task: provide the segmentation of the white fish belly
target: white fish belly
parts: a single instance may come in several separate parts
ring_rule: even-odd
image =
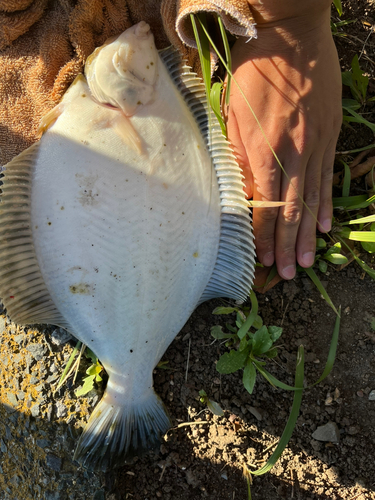
[[[199,130],[180,96],[167,76],[159,79],[155,101],[131,119],[134,128],[141,138],[142,153],[127,145],[111,125],[120,112],[99,105],[87,98],[86,85],[79,81],[70,91],[70,102],[56,122],[41,139],[40,149],[33,173],[31,212],[34,244],[41,271],[53,301],[70,326],[75,336],[90,347],[100,358],[114,383],[120,384],[129,397],[138,397],[152,385],[152,370],[196,306],[211,276],[217,256],[220,232],[220,199],[215,172]]]

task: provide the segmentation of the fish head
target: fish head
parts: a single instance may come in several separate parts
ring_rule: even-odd
[[[117,107],[127,116],[133,116],[139,107],[153,102],[155,93],[155,86],[158,74],[158,53],[154,42],[154,38],[147,23],[142,21],[124,32],[114,40],[113,39],[97,49],[88,59],[85,66],[85,75],[93,98],[100,103]]]

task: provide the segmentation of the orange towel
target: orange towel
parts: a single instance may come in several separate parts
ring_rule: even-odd
[[[181,49],[192,65],[196,59],[196,53],[181,43],[194,46],[190,23],[190,14],[203,11],[220,14],[227,29],[234,34],[249,37],[254,36],[255,28],[247,0],[58,0],[0,0],[0,165],[3,165],[38,139],[37,130],[41,117],[56,105],[74,79],[82,70],[87,56],[108,38],[119,34],[132,25],[142,20],[149,23],[154,34],[157,47],[162,48],[172,43]]]

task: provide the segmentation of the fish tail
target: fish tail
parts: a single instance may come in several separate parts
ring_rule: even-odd
[[[92,471],[100,471],[104,472],[110,469],[121,466],[132,461],[135,456],[140,456],[149,451],[155,450],[159,447],[161,438],[171,426],[171,422],[164,404],[152,388],[143,399],[137,400],[134,405],[126,400],[123,405],[117,403],[106,393],[93,412],[80,438],[73,458],[85,468]]]

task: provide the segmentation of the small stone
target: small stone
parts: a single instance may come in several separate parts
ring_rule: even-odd
[[[59,329],[54,330],[51,336],[52,343],[59,346],[64,344],[66,343],[73,338],[72,335],[65,330],[61,328],[57,328]]]
[[[363,391],[362,390],[358,390],[360,391],[357,391],[357,396],[362,398],[364,395]]]
[[[326,425],[320,426],[316,429],[312,435],[313,439],[326,442],[338,443],[340,435],[339,430],[336,423],[332,422],[328,422]]]
[[[53,454],[47,454],[46,459],[46,463],[48,467],[58,472],[61,470],[62,461],[61,458]]]
[[[39,379],[37,377],[33,376],[31,376],[30,380],[30,384],[35,384],[39,382]]]
[[[250,412],[258,421],[262,421],[262,415],[257,408],[253,407],[249,405],[246,405],[246,407]]]
[[[15,335],[13,338],[16,343],[18,344],[22,343],[26,336],[24,335],[26,334],[18,334],[20,335]]]
[[[2,439],[0,439],[0,449],[2,453],[6,453],[7,451],[7,447]]]
[[[21,390],[17,392],[17,397],[19,400],[23,400],[25,398],[25,394],[24,391]]]
[[[225,479],[223,480],[228,480],[228,477],[226,472],[225,471],[221,474],[221,478]]]
[[[42,344],[34,343],[35,344],[31,344],[26,347],[27,351],[29,351],[33,357],[36,361],[40,361],[43,357],[44,353],[45,353],[46,349]]]
[[[5,330],[6,322],[6,318],[3,316],[1,316],[0,319],[0,333],[1,333]]]
[[[35,389],[37,392],[41,392],[43,389],[44,391],[45,385],[46,384],[42,383],[35,388]]]
[[[55,364],[56,363],[52,363],[49,369],[50,369],[50,371],[52,374],[56,372],[57,372],[58,369],[57,368]]]
[[[57,418],[61,418],[67,415],[67,407],[60,401],[56,403],[56,414]]]
[[[375,390],[373,390],[369,393],[368,398],[371,401],[375,401]]]
[[[105,500],[105,491],[101,489],[101,490],[96,491],[93,497],[93,500]]]
[[[31,407],[31,414],[34,418],[35,417],[39,416],[40,411],[40,407],[39,404],[36,404]]]
[[[45,448],[50,445],[50,442],[46,439],[36,439],[36,443],[38,447],[43,448]]]
[[[199,485],[199,481],[197,477],[196,477],[194,473],[191,469],[187,469],[189,470],[186,470],[186,479],[188,484],[194,488],[198,487]]]
[[[16,407],[18,405],[18,401],[16,396],[15,394],[11,392],[7,392],[7,396],[8,400],[12,406]]]

